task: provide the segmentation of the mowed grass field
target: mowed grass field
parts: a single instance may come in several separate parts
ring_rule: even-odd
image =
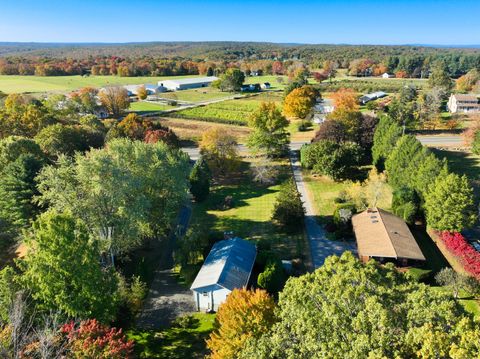
[[[205,121],[231,124],[246,125],[250,114],[257,109],[261,102],[270,101],[276,102],[280,106],[282,98],[280,94],[272,92],[265,92],[251,97],[225,101],[191,109],[187,109],[174,113],[172,117],[184,118]]]
[[[133,84],[144,84],[148,83],[155,84],[161,80],[197,77],[194,75],[183,76],[155,77],[129,77],[107,76],[20,76],[0,75],[0,91],[7,93],[30,93],[53,92],[69,92],[84,87],[97,87]]]

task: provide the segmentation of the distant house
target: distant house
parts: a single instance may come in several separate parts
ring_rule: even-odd
[[[268,82],[264,82],[266,83],[263,83],[260,85],[262,89],[269,89],[271,88],[271,84]]]
[[[261,91],[261,85],[258,83],[254,83],[256,84],[245,84],[241,86],[240,91],[243,92],[256,92]]]
[[[359,100],[360,104],[364,105],[369,102],[372,101],[388,96],[387,95],[385,92],[381,91],[376,91],[378,92],[371,93],[360,97]]]
[[[400,217],[379,208],[373,208],[365,211],[352,217],[352,222],[358,248],[358,255],[361,261],[365,262],[373,258],[381,263],[392,262],[401,266],[405,266],[425,261],[425,258],[416,241],[405,222]]]
[[[382,76],[382,78],[387,79],[396,77],[395,76],[394,74],[384,73]]]
[[[325,98],[317,102],[314,106],[313,122],[317,124],[321,124],[322,123],[326,120],[326,116],[330,113],[334,111],[334,108],[333,101]]]
[[[235,289],[246,287],[249,281],[256,256],[256,246],[252,243],[237,237],[237,238],[223,240],[215,243],[191,286],[195,302],[198,310],[207,311],[217,311],[220,304],[224,302],[229,294]]]
[[[189,89],[207,87],[214,81],[218,80],[218,78],[214,76],[210,76],[206,77],[200,77],[180,79],[168,80],[163,80],[158,82],[158,86],[166,89],[170,91],[176,91]]]
[[[474,95],[468,94],[452,94],[449,99],[447,105],[448,110],[452,113],[457,113],[461,112],[465,113],[474,112],[480,112],[480,106],[478,98]]]

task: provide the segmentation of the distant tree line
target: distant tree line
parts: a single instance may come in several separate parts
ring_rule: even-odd
[[[101,48],[93,46],[47,47],[28,51],[20,46],[0,46],[0,74],[11,75],[28,75],[51,76],[92,74],[97,75],[142,76],[159,76],[199,74],[212,75],[224,72],[229,67],[239,67],[245,74],[288,74],[288,69],[294,62],[300,62],[312,69],[324,69],[327,61],[329,70],[339,68],[348,69],[349,74],[355,76],[378,76],[385,72],[395,73],[399,77],[425,78],[429,76],[433,64],[440,60],[445,63],[450,77],[459,77],[476,68],[480,68],[480,53],[478,49],[444,49],[429,47],[403,46],[351,46],[329,45],[297,45],[293,46],[269,44],[231,43],[170,43],[168,44],[142,44],[137,46],[123,45]],[[334,71],[328,71],[327,79],[333,77]]]

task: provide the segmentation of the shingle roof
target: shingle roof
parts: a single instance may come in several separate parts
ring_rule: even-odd
[[[474,101],[478,102],[478,98],[474,95],[470,94],[455,94],[451,96],[453,96],[455,97],[457,101]]]
[[[256,246],[250,242],[239,238],[224,240],[215,243],[191,286],[191,290],[198,289],[217,284],[227,289],[231,290],[243,287],[247,285],[256,257]]]
[[[405,222],[401,218],[379,208],[373,208],[356,215],[352,219],[353,227],[357,241],[359,254],[363,256],[393,258],[402,258],[420,260],[426,260],[416,241]]]

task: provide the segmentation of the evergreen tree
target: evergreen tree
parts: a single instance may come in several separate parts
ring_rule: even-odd
[[[194,198],[198,202],[202,202],[208,197],[210,190],[211,173],[206,160],[202,156],[196,162],[192,169],[189,177],[190,185],[190,191]]]
[[[467,177],[451,173],[445,176],[439,176],[430,191],[425,195],[425,204],[427,224],[434,229],[442,231],[454,231],[459,232],[473,225],[477,219],[474,203],[474,199],[473,190],[470,186]]]
[[[389,183],[394,187],[411,186],[415,172],[412,173],[412,169],[416,170],[416,168],[427,154],[422,145],[413,135],[405,135],[400,138],[385,163],[385,167],[387,171]]]
[[[293,179],[292,179],[285,182],[277,196],[274,206],[272,218],[282,225],[288,230],[293,231],[299,230],[302,226],[305,211],[300,196]]]
[[[397,141],[400,137],[402,133],[402,129],[388,116],[382,116],[375,130],[372,149],[372,157],[373,163],[380,171],[383,170],[385,162],[388,157],[394,148]]]
[[[38,194],[36,187],[36,183],[35,178],[42,167],[42,163],[32,155],[22,154],[15,161],[10,163],[4,168],[0,177],[0,218],[1,218],[18,230],[29,225],[30,221],[33,220],[40,210],[33,200],[33,197]]]
[[[433,66],[428,80],[428,85],[432,88],[437,87],[442,89],[448,92],[453,88],[454,84],[449,75],[447,65],[442,61],[436,61]]]

